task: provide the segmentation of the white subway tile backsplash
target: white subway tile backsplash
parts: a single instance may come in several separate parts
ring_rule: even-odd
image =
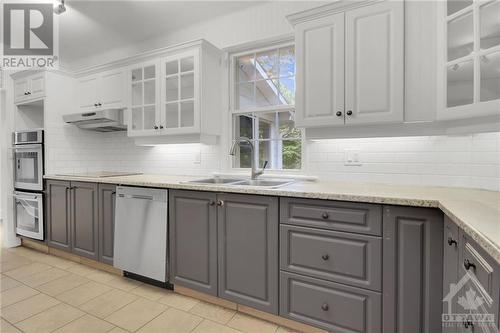
[[[304,156],[306,167],[305,174],[315,175],[324,180],[363,182],[377,182],[406,185],[423,185],[469,187],[480,188],[500,191],[500,132],[453,136],[388,137],[382,138],[316,140],[307,141]],[[106,133],[88,132],[62,123],[58,114],[46,120],[46,172],[50,174],[61,173],[84,172],[104,170],[111,171],[133,171],[156,174],[205,175],[225,169],[226,151],[222,151],[221,146],[211,146],[200,144],[182,144],[153,147],[139,147],[124,133]],[[344,166],[345,149],[359,149],[360,166]]]

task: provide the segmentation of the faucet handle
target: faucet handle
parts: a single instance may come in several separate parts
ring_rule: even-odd
[[[268,164],[268,160],[265,160],[263,165],[262,170],[265,170]]]

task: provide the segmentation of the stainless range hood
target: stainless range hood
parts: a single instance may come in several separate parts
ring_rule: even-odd
[[[83,129],[104,132],[126,131],[127,129],[124,119],[123,109],[116,108],[114,109],[109,109],[97,110],[92,112],[63,115],[64,122],[71,124]]]

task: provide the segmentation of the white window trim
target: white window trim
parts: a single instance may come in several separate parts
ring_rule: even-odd
[[[257,108],[251,108],[243,110],[234,110],[235,100],[235,79],[234,64],[237,57],[251,53],[258,53],[263,51],[276,49],[288,46],[295,45],[293,36],[288,35],[262,41],[257,41],[245,44],[241,47],[237,46],[226,49],[227,53],[227,79],[229,96],[228,97],[228,129],[226,133],[228,133],[227,143],[229,148],[232,143],[234,135],[234,116],[253,113],[263,113],[275,111],[281,111],[294,110],[296,105],[281,105]],[[307,155],[306,146],[305,129],[300,129],[302,138],[301,141],[301,165],[300,169],[268,169],[265,174],[286,175],[291,175],[296,174],[303,175],[306,171],[306,157]],[[244,172],[249,170],[249,168],[235,168],[233,165],[233,157],[227,159],[227,169],[231,172]],[[258,145],[256,149],[258,152]]]

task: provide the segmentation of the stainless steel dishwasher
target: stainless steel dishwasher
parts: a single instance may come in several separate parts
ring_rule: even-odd
[[[124,275],[149,282],[157,281],[168,284],[167,259],[168,261],[167,244],[168,221],[167,208],[167,190],[131,187],[118,186],[116,190],[116,204],[114,242],[114,266],[124,271]]]

